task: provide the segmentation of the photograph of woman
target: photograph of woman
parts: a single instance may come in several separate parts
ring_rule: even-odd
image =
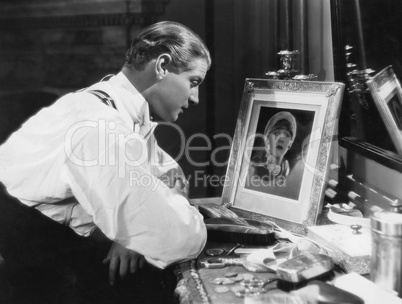
[[[284,181],[289,174],[289,163],[285,156],[285,155],[292,145],[296,135],[297,125],[294,117],[290,112],[282,111],[274,115],[268,122],[265,128],[263,138],[265,146],[263,150],[258,151],[255,156],[251,160],[251,164],[255,171],[254,173],[263,178],[272,180],[276,178],[278,182]]]
[[[401,101],[399,98],[398,94],[396,94],[390,99],[388,103],[388,107],[394,120],[396,125],[400,132],[401,130],[402,132],[402,108]]]
[[[304,166],[303,167],[302,147],[306,138],[309,136],[314,116],[314,112],[306,111],[276,109],[276,113],[272,114],[272,108],[262,108],[261,111],[257,128],[257,137],[254,144],[251,156],[246,188],[293,199],[297,199],[299,194]],[[271,113],[269,117],[266,113],[269,109]]]

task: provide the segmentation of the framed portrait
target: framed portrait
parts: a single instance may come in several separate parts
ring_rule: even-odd
[[[315,224],[321,209],[325,190],[329,159],[333,142],[336,137],[341,104],[344,88],[343,83],[284,80],[246,79],[236,127],[231,149],[222,198],[222,204],[228,207],[260,214],[284,228],[294,231],[302,231],[307,227]]]
[[[401,86],[393,70],[392,66],[388,66],[382,70],[366,82],[373,98],[375,104],[383,120],[398,153],[398,154],[402,154],[402,93]]]

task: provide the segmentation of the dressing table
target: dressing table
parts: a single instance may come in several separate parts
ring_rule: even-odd
[[[247,297],[236,295],[236,291],[241,290],[242,286],[240,280],[234,283],[226,285],[222,284],[216,284],[216,280],[228,277],[234,277],[245,274],[246,278],[251,276],[257,279],[268,280],[272,279],[276,277],[275,273],[271,272],[257,273],[248,272],[241,266],[228,266],[223,268],[211,269],[207,269],[200,262],[207,258],[206,251],[212,248],[222,248],[226,252],[233,248],[236,244],[232,242],[222,242],[208,241],[206,246],[203,251],[197,259],[180,263],[175,268],[175,275],[177,280],[177,284],[174,293],[174,297],[179,304],[197,304],[250,303],[283,303],[279,301],[285,301],[283,297],[290,294],[292,287],[298,290],[302,286],[289,286],[285,288],[278,286],[278,282],[274,280],[266,285],[267,292],[263,293],[256,297]],[[386,303],[402,303],[402,299],[399,298],[390,293],[383,290],[370,281],[370,273],[365,273],[359,274],[353,271],[347,272],[336,264],[333,272],[326,276],[317,278],[324,282],[328,282],[346,290],[352,289],[348,291],[358,295],[364,290],[370,289],[368,294],[372,302],[368,302],[365,298],[366,303],[373,303],[382,297],[382,299],[387,299]],[[192,204],[196,206],[205,203],[215,203],[219,204],[221,198],[207,198],[205,199],[197,199],[191,200]],[[324,210],[317,223],[318,226],[329,225],[335,224],[329,220],[327,216],[327,212]],[[285,303],[303,303],[289,297]],[[246,248],[255,246],[246,245]],[[273,302],[269,302],[270,297]],[[349,282],[356,282],[352,284]]]
[[[240,257],[234,252],[227,256],[226,255],[230,250],[235,248],[236,244],[233,242],[219,242],[215,241],[208,241],[203,251],[197,259],[184,262],[177,265],[175,269],[175,274],[178,281],[175,291],[175,298],[177,298],[180,304],[195,303],[205,304],[222,303],[245,303],[245,296],[235,293],[244,289],[241,282],[245,279],[253,278],[263,280],[271,280],[277,277],[275,271],[263,272],[258,273],[245,270],[243,266],[230,266],[212,269],[206,268],[202,262],[210,256],[207,255],[208,249],[223,249],[223,253],[218,256],[225,258]],[[261,293],[260,297],[284,297],[289,294],[290,290],[294,288],[299,288],[304,284],[286,284],[279,287],[277,279],[265,285],[266,293]],[[194,199],[190,202],[197,207],[204,203],[214,203],[219,204],[221,198],[217,198]],[[321,277],[322,280],[331,280],[335,277],[345,273],[342,269],[336,266],[332,272]],[[232,278],[235,283],[227,284],[217,284],[217,279]],[[318,224],[332,224],[325,216],[321,216]],[[257,246],[248,245],[243,248],[254,248]],[[256,215],[258,218],[262,215]],[[252,214],[247,215],[252,217]],[[289,297],[288,301],[292,300]],[[241,276],[244,276],[242,280]]]

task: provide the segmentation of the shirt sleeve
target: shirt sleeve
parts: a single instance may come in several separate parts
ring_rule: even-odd
[[[197,257],[205,245],[206,239],[206,231],[202,215],[183,197],[173,193],[165,183],[151,173],[148,148],[144,139],[138,134],[134,133],[117,118],[113,120],[81,121],[70,129],[65,136],[65,148],[66,156],[65,175],[74,195],[83,207],[93,218],[96,225],[104,232],[106,236],[122,245],[143,255],[152,264],[162,269],[172,263]]]
[[[181,168],[173,158],[162,149],[158,145],[155,136],[153,136],[148,139],[153,148],[153,152],[150,157],[150,168],[153,175],[157,177],[161,180],[167,185],[171,188],[173,187],[177,178],[181,178],[182,180],[186,180],[184,173]]]

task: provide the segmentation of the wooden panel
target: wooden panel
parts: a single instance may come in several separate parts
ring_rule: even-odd
[[[81,1],[75,0],[45,0],[31,1],[23,0],[18,2],[2,1],[0,15],[0,34],[2,38],[0,76],[2,87],[0,93],[19,91],[45,91],[61,95],[72,90],[78,89],[97,81],[107,74],[119,72],[124,62],[125,53],[131,41],[132,36],[143,26],[155,21],[156,16],[163,13],[169,1],[144,0],[146,1],[100,0]]]
[[[10,18],[11,15],[14,18],[21,18],[66,16],[87,15],[133,13],[147,13],[160,14],[164,12],[169,0],[90,0],[37,0],[35,1],[23,0],[17,1],[3,1],[1,5],[0,18]]]

